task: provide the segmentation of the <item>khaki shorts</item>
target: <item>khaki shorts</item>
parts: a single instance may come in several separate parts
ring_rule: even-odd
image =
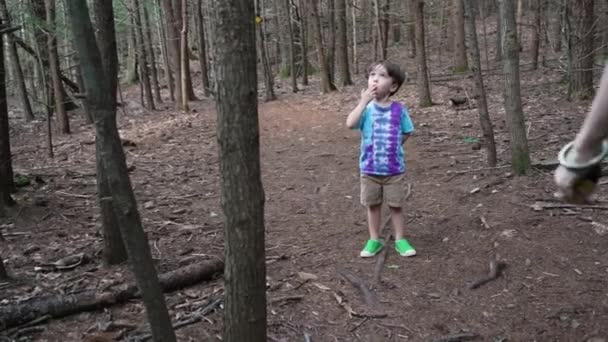
[[[381,205],[384,201],[390,207],[402,207],[402,203],[405,195],[405,178],[404,174],[392,176],[380,176],[361,174],[361,204],[367,207],[370,206]]]

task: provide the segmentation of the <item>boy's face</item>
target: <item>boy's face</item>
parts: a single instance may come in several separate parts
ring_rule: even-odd
[[[380,100],[390,95],[389,94],[397,89],[397,84],[394,83],[392,77],[388,73],[386,69],[383,65],[376,65],[370,72],[368,76],[368,87],[374,94],[376,100]]]

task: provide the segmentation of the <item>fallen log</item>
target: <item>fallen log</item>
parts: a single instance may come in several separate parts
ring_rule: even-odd
[[[140,296],[137,286],[132,284],[122,286],[117,289],[99,293],[95,289],[69,295],[52,295],[34,298],[24,302],[0,308],[0,331],[17,326],[47,315],[53,318],[58,318],[85,311],[91,311],[122,303]],[[215,274],[223,272],[224,264],[222,260],[211,260],[211,261],[191,265],[160,275],[159,281],[164,292],[170,292],[196,284],[202,281],[212,279]]]

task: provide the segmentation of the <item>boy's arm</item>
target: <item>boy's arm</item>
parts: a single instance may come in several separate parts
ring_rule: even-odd
[[[364,89],[361,93],[361,98],[358,104],[351,112],[348,116],[346,122],[346,126],[351,129],[359,127],[359,123],[362,115],[368,103],[372,100],[374,95],[372,90],[368,89]]]

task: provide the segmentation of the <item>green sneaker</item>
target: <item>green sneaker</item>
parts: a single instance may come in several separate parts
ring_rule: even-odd
[[[406,239],[401,239],[396,241],[395,242],[395,248],[398,253],[402,256],[403,256],[407,257],[416,255],[416,251],[415,250]]]
[[[382,242],[378,240],[369,239],[366,243],[364,249],[360,252],[360,256],[363,257],[372,257],[382,250],[383,246]]]

